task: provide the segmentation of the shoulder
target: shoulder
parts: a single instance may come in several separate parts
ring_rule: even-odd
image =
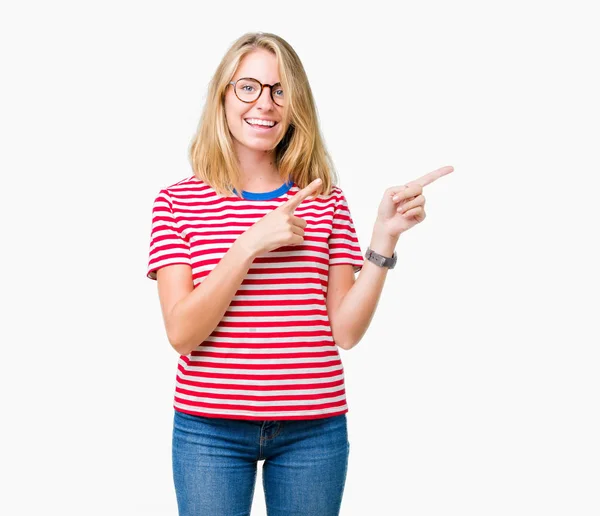
[[[331,186],[329,194],[321,194],[317,197],[327,202],[334,201],[336,205],[344,198],[344,194],[341,188],[335,184]]]
[[[333,184],[331,187],[331,194],[329,195],[343,195],[343,191],[341,187],[339,185]]]
[[[192,195],[196,192],[203,192],[201,191],[211,188],[207,184],[194,176],[190,176],[180,180],[174,183],[161,187],[156,197],[157,199],[161,198],[170,201],[184,195]]]
[[[338,210],[347,208],[348,204],[347,198],[345,193],[343,189],[338,185],[332,185],[330,195],[325,197],[326,201],[330,201],[334,204],[336,211]]]
[[[175,195],[179,193],[200,188],[207,187],[208,185],[199,179],[194,176],[190,176],[192,177],[187,177],[176,182],[163,187],[160,189],[170,195]]]

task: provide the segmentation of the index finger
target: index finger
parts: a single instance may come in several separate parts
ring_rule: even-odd
[[[450,173],[455,169],[451,166],[445,166],[433,171],[428,173],[417,179],[418,180],[411,181],[407,184],[418,184],[423,187],[429,184],[443,176]]]
[[[322,182],[320,178],[317,178],[304,188],[296,193],[293,197],[286,202],[283,206],[288,209],[295,210],[303,200],[316,192],[321,186]]]

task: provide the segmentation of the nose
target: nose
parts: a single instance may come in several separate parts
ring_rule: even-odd
[[[260,95],[256,102],[258,106],[264,109],[272,109],[274,105],[273,100],[271,96],[271,87],[264,85]]]

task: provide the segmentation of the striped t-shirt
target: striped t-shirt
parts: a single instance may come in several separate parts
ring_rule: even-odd
[[[232,419],[267,420],[317,419],[347,413],[343,365],[331,332],[326,305],[329,266],[350,263],[356,273],[361,269],[364,260],[347,202],[341,188],[333,186],[331,194],[305,199],[293,213],[307,221],[303,244],[282,246],[256,257],[223,317],[213,332],[190,353],[179,357],[175,386],[174,409],[188,414]],[[240,235],[268,213],[296,194],[301,189],[291,180],[276,190],[264,193],[242,192],[244,198],[220,195],[207,183],[193,176],[161,190],[154,201],[147,278],[156,279],[156,270],[167,265],[186,264],[191,266],[194,286],[200,285]]]

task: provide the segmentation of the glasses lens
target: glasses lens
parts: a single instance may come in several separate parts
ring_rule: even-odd
[[[260,94],[260,84],[256,81],[252,79],[239,79],[236,84],[236,94],[242,101],[249,102],[256,100]]]
[[[272,97],[275,103],[279,105],[280,106],[284,106],[285,104],[285,97],[283,88],[280,83],[278,83],[272,87]]]
[[[241,100],[245,102],[252,102],[258,99],[261,93],[261,86],[259,82],[253,79],[248,79],[244,78],[237,81],[236,86],[236,93],[238,97]],[[272,87],[272,97],[275,103],[283,107],[285,103],[285,97],[282,86],[278,83]]]

